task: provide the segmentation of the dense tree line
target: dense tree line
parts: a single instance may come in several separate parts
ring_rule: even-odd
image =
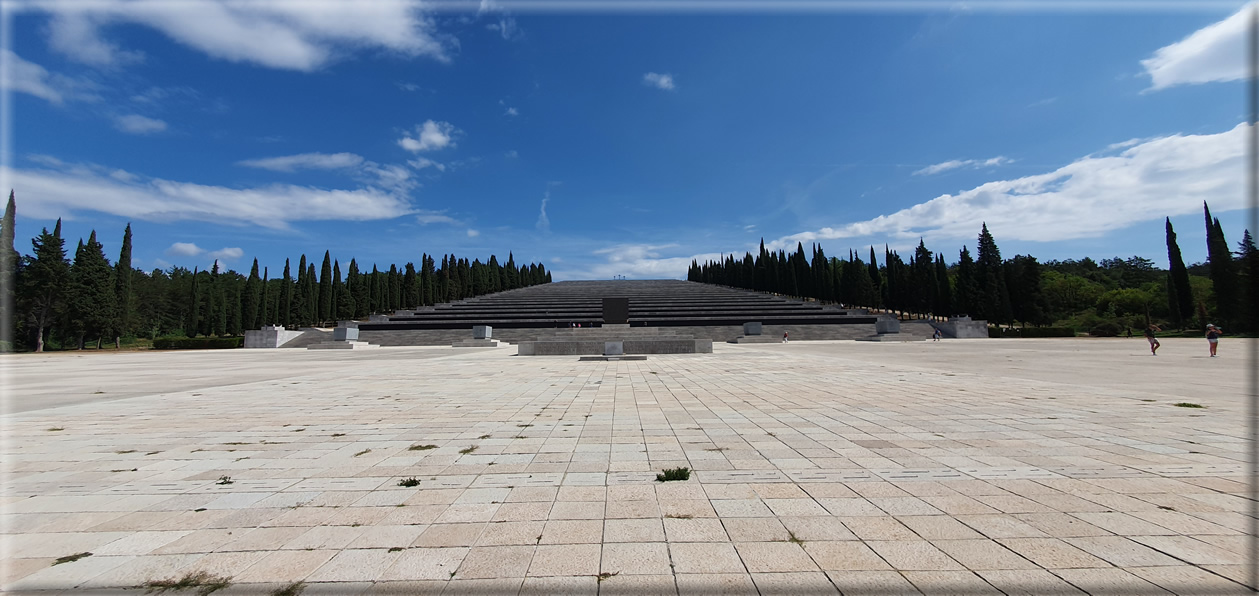
[[[64,347],[83,347],[88,342],[121,344],[123,338],[174,335],[235,336],[271,324],[293,327],[333,324],[337,320],[364,319],[370,315],[464,299],[473,296],[550,282],[552,277],[542,264],[516,264],[511,253],[502,264],[492,254],[486,263],[446,254],[437,262],[434,255],[422,254],[418,263],[391,264],[386,271],[373,264],[368,272],[351,258],[343,278],[341,264],[326,250],[319,268],[302,254],[294,272],[288,259],[281,275],[274,276],[255,259],[247,275],[221,268],[217,260],[209,271],[179,267],[141,272],[131,267],[132,238],[130,224],[125,228],[119,258],[111,265],[94,230],[86,241],[80,239],[72,255],[67,253],[59,219],[51,233],[46,227],[32,241],[32,254],[22,255],[13,248],[15,205],[12,192],[0,228],[0,274],[4,275],[3,315],[16,347],[41,351],[51,342]]]
[[[800,242],[794,252],[766,250],[763,240],[758,254],[746,253],[741,260],[730,254],[719,261],[691,262],[687,279],[844,305],[887,310],[905,317],[938,317],[967,315],[996,324],[1057,325],[1116,333],[1124,328],[1140,329],[1150,321],[1178,328],[1203,327],[1209,319],[1237,331],[1259,331],[1254,305],[1252,285],[1259,280],[1259,256],[1249,230],[1231,253],[1218,221],[1207,214],[1208,262],[1186,267],[1169,218],[1165,223],[1170,270],[1158,269],[1153,261],[1140,257],[1103,259],[1100,263],[1091,259],[1039,262],[1034,256],[1020,254],[1005,260],[985,223],[978,237],[975,256],[963,245],[955,262],[948,264],[944,254],[930,251],[922,240],[908,259],[885,246],[881,265],[872,246],[867,261],[850,249],[846,258],[827,257],[822,246],[814,244],[808,253]]]

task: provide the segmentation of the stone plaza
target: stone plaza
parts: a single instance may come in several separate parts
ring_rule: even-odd
[[[3,423],[3,590],[15,593],[140,593],[166,580],[223,578],[231,583],[214,594],[427,594],[1243,594],[1248,568],[1245,401],[1247,353],[1254,341],[1224,339],[1219,358],[1208,358],[1205,340],[1167,339],[1154,357],[1142,339],[949,340],[938,342],[831,341],[714,345],[712,354],[653,355],[642,361],[586,362],[572,356],[517,356],[510,348],[388,347],[372,350],[257,350],[11,355],[0,358],[6,390]],[[693,471],[688,481],[656,482],[656,473],[681,466]]]

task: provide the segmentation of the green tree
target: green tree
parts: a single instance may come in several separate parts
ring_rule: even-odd
[[[195,266],[191,278],[191,285],[188,297],[187,296],[188,304],[187,319],[184,326],[186,336],[190,338],[197,336],[200,325],[200,303],[201,299],[200,290],[198,282],[198,272]]]
[[[1225,329],[1238,320],[1237,313],[1239,308],[1240,288],[1236,268],[1218,219],[1213,220],[1205,201],[1204,208],[1206,220],[1207,241],[1209,270],[1215,298],[1217,316]]]
[[[12,189],[2,219],[0,219],[0,351],[10,350],[14,337],[15,306],[17,271],[20,261],[19,256],[15,248],[15,228],[16,210],[14,193]]]
[[[68,307],[71,329],[77,337],[78,348],[83,349],[86,336],[90,335],[97,338],[98,349],[104,336],[114,323],[116,315],[116,302],[111,268],[93,229],[86,244],[80,243],[74,262],[70,269],[70,287]]]
[[[116,310],[117,316],[113,327],[115,348],[121,348],[121,336],[131,332],[131,323],[133,307],[132,274],[131,260],[132,248],[132,235],[130,223],[125,228],[122,246],[119,258],[114,267]]]
[[[39,236],[32,240],[34,254],[23,269],[21,279],[22,308],[28,314],[35,332],[35,352],[43,352],[45,348],[45,338],[53,324],[62,317],[70,278],[70,266],[67,260],[61,233],[61,220],[58,219],[53,234],[44,228]]]
[[[319,301],[318,318],[321,324],[334,318],[333,311],[333,297],[332,268],[330,252],[326,250],[319,279]]]
[[[978,273],[976,269],[976,265],[967,247],[963,246],[959,254],[959,260],[956,266],[954,297],[955,311],[970,316],[975,319],[983,319],[980,309],[980,293]]]
[[[242,298],[243,302],[242,327],[249,329],[259,328],[259,306],[260,298],[259,293],[260,289],[259,266],[256,257],[253,261],[249,275],[246,280]]]
[[[984,223],[978,240],[976,266],[978,280],[980,313],[983,318],[996,323],[1009,323],[1013,317],[1010,298],[1006,284],[1003,269],[1004,264],[995,241]]]
[[[1181,254],[1170,218],[1165,218],[1166,241],[1169,261],[1168,284],[1168,305],[1173,324],[1178,328],[1184,328],[1185,322],[1191,319],[1194,309],[1194,302],[1188,273]]]
[[[290,261],[286,258],[280,291],[278,308],[279,312],[278,322],[285,327],[293,326],[294,322],[292,315],[293,309],[293,281],[290,271]]]
[[[1007,284],[1013,317],[1025,325],[1029,323],[1040,326],[1047,323],[1047,301],[1043,288],[1041,267],[1034,256],[1017,255],[1005,264]]]

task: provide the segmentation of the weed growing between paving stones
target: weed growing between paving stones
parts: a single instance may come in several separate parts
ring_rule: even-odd
[[[477,450],[478,447],[475,444],[459,451],[460,454],[470,454]]]
[[[368,448],[354,454],[353,457],[357,457],[363,455],[372,451],[370,448]]]
[[[338,437],[345,436],[345,433],[335,433],[330,436],[334,438]]]
[[[407,450],[414,451],[427,450],[436,449],[438,446],[431,444],[425,445],[421,445],[417,444],[415,445],[411,445]]]
[[[694,515],[690,514],[666,514],[665,517],[675,519],[692,519]]]
[[[215,484],[222,485],[229,485],[235,483],[229,476],[221,476]]]
[[[168,590],[178,591],[194,589],[202,596],[207,595],[230,586],[230,578],[214,576],[205,571],[200,571],[195,573],[188,573],[177,580],[173,579],[163,580],[151,580],[140,586],[146,588],[146,593],[163,593]]]
[[[387,552],[399,552],[405,549],[405,547],[390,547]]]
[[[481,440],[489,439],[492,436],[488,434],[484,434],[486,435],[482,435],[478,438]]]
[[[398,482],[398,486],[407,487],[414,487],[420,484],[420,480],[414,477],[408,477],[410,478],[403,479]]]
[[[63,431],[65,427],[52,427],[47,429],[47,431],[54,432],[59,431]]]
[[[619,570],[618,572],[605,572],[601,573],[596,576],[598,584],[605,580],[615,576],[619,574]]]
[[[129,449],[127,450],[118,450],[114,452],[117,454],[125,454],[137,452],[133,449]]]
[[[89,552],[82,552],[57,558],[51,565],[53,566],[65,563],[70,563],[89,556],[92,556],[93,553]]]
[[[674,481],[684,481],[688,480],[690,476],[690,469],[685,467],[679,467],[681,468],[665,469],[662,474],[657,474],[656,479],[659,482]]]
[[[788,530],[788,542],[790,542],[802,546],[804,545],[804,541],[800,540],[792,531]]]
[[[1189,408],[1204,408],[1204,406],[1198,404],[1187,402],[1180,402],[1173,405],[1178,407]]]
[[[276,589],[270,593],[270,596],[298,596],[304,590],[305,586],[304,582],[299,581]]]

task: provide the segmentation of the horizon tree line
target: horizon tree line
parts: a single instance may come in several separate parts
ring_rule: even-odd
[[[1185,266],[1169,217],[1165,222],[1170,268],[1165,272],[1143,257],[1103,259],[1100,264],[1090,259],[1040,262],[1031,254],[1004,259],[985,222],[977,239],[975,257],[964,244],[952,264],[947,263],[944,254],[930,251],[922,239],[907,260],[885,244],[882,264],[878,263],[873,245],[866,260],[850,248],[847,258],[827,257],[822,246],[814,242],[808,254],[799,241],[794,252],[766,250],[762,239],[758,255],[748,252],[740,259],[731,254],[718,261],[691,262],[686,279],[854,307],[886,310],[904,318],[941,318],[966,315],[995,324],[1043,326],[1056,323],[1088,329],[1105,328],[1102,334],[1116,333],[1124,327],[1141,327],[1157,319],[1182,329],[1192,324],[1202,328],[1210,318],[1243,332],[1259,331],[1254,307],[1255,285],[1259,280],[1259,252],[1248,229],[1234,252],[1230,250],[1219,223],[1205,203],[1208,262]]]
[[[365,271],[351,258],[343,277],[340,263],[326,250],[319,269],[302,254],[294,273],[287,258],[281,275],[274,276],[254,258],[248,275],[223,269],[217,260],[209,270],[174,266],[145,272],[131,268],[132,236],[130,223],[126,227],[118,260],[111,265],[94,230],[68,256],[59,218],[51,232],[45,227],[32,240],[33,254],[23,256],[14,247],[15,199],[12,190],[0,226],[0,279],[4,280],[0,301],[3,336],[19,346],[43,352],[50,342],[81,349],[92,339],[98,348],[110,340],[119,348],[124,337],[176,335],[234,336],[271,324],[289,327],[316,326],[409,308],[424,307],[490,293],[551,282],[551,275],[540,262],[517,265],[511,252],[503,264],[492,254],[485,263],[445,253],[438,264],[435,255],[421,254],[418,267],[413,262]]]

